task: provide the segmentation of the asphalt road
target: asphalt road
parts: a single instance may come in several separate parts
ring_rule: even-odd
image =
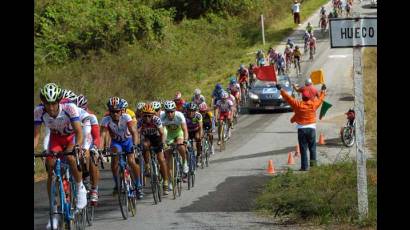
[[[300,158],[295,159],[296,164],[291,166],[287,165],[288,152],[294,151],[297,140],[297,129],[289,121],[293,113],[264,112],[258,114],[242,115],[225,150],[212,156],[209,168],[201,169],[197,171],[195,186],[190,192],[184,183],[182,196],[173,201],[171,194],[158,205],[153,205],[153,199],[149,187],[145,189],[146,197],[137,203],[137,216],[126,220],[122,219],[117,199],[111,195],[113,184],[111,173],[109,169],[102,170],[99,188],[100,196],[99,205],[96,209],[94,225],[88,229],[229,229],[301,229],[297,226],[286,226],[277,224],[276,220],[259,216],[252,212],[254,205],[254,199],[266,183],[272,176],[266,174],[268,160],[272,159],[277,172],[281,172],[290,167],[296,170],[300,168]],[[334,105],[327,113],[325,118],[317,123],[317,137],[323,132],[327,145],[317,147],[319,164],[329,164],[347,154],[353,155],[355,149],[347,149],[343,147],[339,139],[339,130],[345,121],[344,113],[349,107],[353,107],[352,49],[330,49],[328,36],[321,36],[317,30],[318,46],[314,61],[308,61],[308,55],[304,56],[302,62],[302,76],[296,77],[291,72],[291,80],[302,85],[305,78],[312,70],[322,68],[325,73],[325,80],[328,90],[328,96],[324,99]],[[44,229],[48,219],[48,208],[45,181],[34,184],[34,229]],[[318,11],[290,36],[296,38],[296,43],[303,47],[302,36],[308,20],[318,30]],[[356,1],[354,8],[367,15],[377,15],[377,9],[363,8],[371,1],[363,1],[360,6]],[[283,52],[285,41],[276,48]]]

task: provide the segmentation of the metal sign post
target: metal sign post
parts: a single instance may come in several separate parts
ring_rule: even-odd
[[[265,41],[264,28],[264,19],[262,14],[261,17],[261,23],[262,33],[263,45],[265,45]]]
[[[366,160],[367,158],[364,150],[365,138],[365,133],[363,87],[363,77],[361,60],[362,58],[362,47],[371,46],[377,46],[377,18],[373,17],[369,18],[360,18],[355,11],[355,18],[335,19],[331,19],[329,24],[330,28],[331,48],[342,48],[353,47],[353,53],[354,85],[354,95],[355,124],[356,148],[357,174],[357,188],[358,204],[359,220],[362,220],[368,216],[368,202],[367,183]]]

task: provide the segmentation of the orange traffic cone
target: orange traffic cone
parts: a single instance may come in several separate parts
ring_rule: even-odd
[[[294,156],[296,157],[300,157],[300,148],[298,143],[296,146],[296,150]]]
[[[321,145],[325,145],[325,142],[323,133],[320,133],[319,141],[318,144]]]
[[[290,165],[294,165],[295,164],[294,159],[291,151],[290,153],[289,151],[288,156],[288,163],[286,164]]]
[[[275,170],[273,164],[273,160],[269,160],[268,166],[267,173],[271,174],[275,174]]]

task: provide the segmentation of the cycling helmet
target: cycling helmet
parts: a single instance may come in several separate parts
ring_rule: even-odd
[[[141,111],[144,106],[146,103],[144,102],[139,102],[136,107],[137,112],[138,111]]]
[[[141,112],[145,114],[155,114],[155,110],[152,104],[153,103],[149,104],[151,103],[148,103],[146,104],[142,107]]]
[[[200,112],[206,112],[208,109],[207,104],[204,102],[202,102],[199,106],[199,107]]]
[[[305,81],[305,85],[308,86],[312,84],[312,80],[309,78],[308,77]]]
[[[215,87],[216,90],[218,90],[222,89],[222,85],[219,83],[217,83]]]
[[[86,97],[84,95],[80,94],[76,99],[76,103],[78,107],[83,108],[87,108],[88,101]]]
[[[192,103],[192,102],[188,104],[187,108],[188,110],[197,111],[198,109],[198,107],[196,103]]]
[[[151,101],[151,104],[154,110],[157,111],[160,109],[161,109],[161,103],[157,101],[153,101],[152,103]]]
[[[290,37],[289,39],[288,37],[287,43],[290,43],[291,41]]]
[[[63,89],[62,92],[62,98],[66,98],[72,100],[76,100],[77,96],[75,93],[70,90],[66,89]]]
[[[124,99],[121,98],[120,100],[123,105],[124,108],[127,108],[128,106],[128,102]]]
[[[222,94],[222,99],[227,99],[229,97],[228,93],[224,91]]]
[[[286,49],[289,49],[290,47],[290,45],[286,45]]]
[[[200,95],[201,94],[201,90],[197,88],[196,90],[195,88],[194,95]]]
[[[241,70],[245,68],[244,64],[241,64],[240,67]]]
[[[236,84],[236,81],[235,76],[231,76],[230,80],[230,84]]]
[[[176,105],[174,101],[165,101],[164,105],[164,109],[167,111],[175,111],[176,109]]]
[[[123,104],[120,99],[121,98],[116,97],[112,97],[108,99],[107,106],[109,110],[118,110],[123,109]]]
[[[180,91],[177,91],[175,95],[174,99],[177,100],[181,99],[182,95]]]
[[[40,91],[40,99],[44,102],[59,102],[62,98],[62,90],[57,84],[53,83],[47,83]]]
[[[297,45],[296,44],[295,49],[299,49],[299,46]]]

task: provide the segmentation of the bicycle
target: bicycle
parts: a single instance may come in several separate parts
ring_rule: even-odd
[[[288,54],[285,59],[286,61],[286,66],[285,71],[288,75],[289,74],[291,66],[292,61],[293,63],[292,57],[291,55],[293,54]]]
[[[76,208],[77,198],[77,191],[76,184],[70,172],[70,167],[67,162],[61,160],[61,157],[70,155],[74,155],[77,163],[77,168],[81,171],[80,162],[77,155],[78,153],[74,150],[68,153],[67,152],[49,153],[34,154],[34,157],[52,157],[56,159],[53,170],[50,190],[49,211],[51,227],[53,230],[54,222],[53,218],[57,213],[62,221],[57,224],[57,229],[85,229],[85,225],[86,207],[80,210]]]
[[[117,173],[117,179],[116,183],[118,186],[118,199],[122,216],[125,221],[129,216],[129,212],[131,212],[131,215],[134,216],[136,215],[136,196],[135,192],[137,188],[135,186],[131,178],[130,170],[127,165],[127,160],[128,154],[124,152],[119,152],[115,153],[107,153],[107,156],[113,157],[117,156],[119,157],[118,164],[119,165]]]
[[[153,192],[154,203],[157,204],[162,201],[161,200],[162,192],[163,180],[162,176],[160,172],[160,167],[158,161],[157,153],[154,151],[156,147],[150,147],[150,154],[149,161],[151,166],[150,169],[150,179],[152,194]]]
[[[172,159],[171,177],[171,181],[173,189],[173,193],[174,199],[176,199],[176,195],[181,196],[182,188],[182,174],[183,170],[182,167],[182,162],[181,157],[176,146],[183,145],[185,144],[179,144],[173,143],[168,147],[170,147]]]
[[[309,50],[309,60],[313,60],[313,56],[315,52],[314,51],[315,49],[312,45]]]
[[[248,91],[247,83],[246,82],[242,82],[241,84],[240,82],[241,94],[241,107],[246,105],[247,101],[247,97]]]
[[[204,130],[205,135],[203,136],[202,141],[202,148],[201,163],[201,167],[203,170],[204,166],[204,161],[202,159],[205,154],[205,164],[207,168],[209,165],[210,152],[212,147],[210,144],[209,135],[213,135],[211,134],[210,134],[209,130]]]
[[[187,160],[189,169],[188,174],[188,190],[190,190],[193,186],[194,188],[195,179],[196,161],[196,152],[194,148],[194,141],[193,139],[189,139],[187,145]]]
[[[225,148],[225,142],[229,139],[229,135],[230,129],[227,120],[227,118],[223,119],[225,120],[220,121],[221,123],[218,128],[219,130],[219,136],[221,141],[220,146],[220,152],[222,152]]]
[[[292,59],[294,60],[294,66],[296,73],[296,74],[298,77],[301,73],[300,61],[300,57]]]
[[[340,133],[341,139],[343,144],[347,147],[351,147],[354,145],[355,141],[355,117],[354,112],[348,112],[344,114],[348,115],[347,116],[347,121],[344,127],[341,128]]]

